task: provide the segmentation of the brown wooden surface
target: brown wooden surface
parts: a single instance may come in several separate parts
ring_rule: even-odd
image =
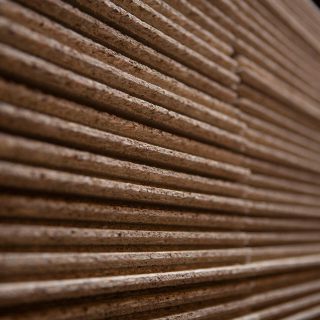
[[[0,0],[0,320],[96,320],[100,319],[121,320],[181,320],[190,319],[279,320],[320,319],[320,60],[319,9],[309,0]]]

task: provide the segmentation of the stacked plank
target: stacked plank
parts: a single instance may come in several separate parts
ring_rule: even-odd
[[[1,189],[0,202],[0,319],[11,319],[319,319],[320,315],[320,107],[320,45],[318,32],[320,15],[309,0],[63,0],[0,0],[0,185]]]

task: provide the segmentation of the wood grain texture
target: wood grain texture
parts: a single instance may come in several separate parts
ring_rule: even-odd
[[[320,80],[319,10],[309,0],[0,0],[0,319],[11,320],[205,320],[318,319],[320,314]]]

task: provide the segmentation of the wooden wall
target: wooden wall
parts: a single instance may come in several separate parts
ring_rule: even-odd
[[[216,319],[258,320],[267,319],[320,319],[320,15],[318,9],[308,0],[0,0],[0,319],[42,320],[145,319],[155,320]]]

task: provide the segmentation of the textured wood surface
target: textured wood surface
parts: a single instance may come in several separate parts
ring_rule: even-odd
[[[244,320],[283,319],[287,320],[320,319],[320,66],[319,9],[308,0],[0,0],[0,320],[99,320],[146,320],[225,319]]]

